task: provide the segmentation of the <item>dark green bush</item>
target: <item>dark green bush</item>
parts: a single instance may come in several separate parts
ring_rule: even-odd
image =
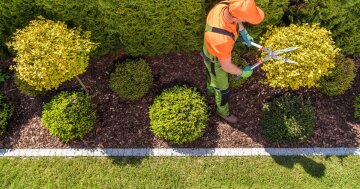
[[[14,77],[15,75],[14,81],[21,93],[26,95],[32,97],[42,96],[46,94],[46,92],[45,90],[41,91],[34,89],[36,88],[30,85],[26,82],[19,79],[15,73]]]
[[[14,109],[13,105],[5,100],[4,95],[0,93],[0,136],[2,136],[6,131],[6,127],[8,123],[9,120],[13,114],[14,110]]]
[[[237,66],[241,68],[243,68],[248,65],[250,64],[244,59],[236,52],[233,52],[232,55],[232,63]],[[245,82],[248,79],[244,78],[240,78],[237,80],[235,79],[236,77],[232,75],[229,75],[229,79],[230,87],[233,88],[238,88],[242,86]]]
[[[174,51],[197,51],[201,49],[203,38],[203,33],[205,26],[204,20],[205,12],[205,7],[204,0],[168,0],[164,1],[144,0],[122,0],[118,2],[117,13],[120,19],[118,23],[120,26],[120,39],[124,47],[127,54],[134,56],[149,55],[149,56],[165,54]]]
[[[294,144],[307,141],[312,134],[314,130],[316,122],[315,110],[308,101],[304,101],[303,98],[286,95],[276,99],[270,104],[264,104],[260,120],[260,122],[262,129],[262,133],[270,142]]]
[[[354,109],[355,107],[354,115],[355,119],[360,119],[360,95],[357,95],[354,102]]]
[[[102,55],[117,49],[120,47],[120,42],[119,38],[120,34],[120,18],[115,14],[118,10],[116,5],[118,1],[114,0],[88,1],[78,0],[33,0],[36,2],[36,6],[42,9],[44,13],[42,14],[45,18],[53,20],[65,22],[68,26],[72,27],[76,27],[81,26],[82,30],[91,32],[91,41],[98,43],[100,43],[100,45],[94,52],[95,55]]]
[[[81,92],[62,92],[54,97],[49,103],[45,104],[43,108],[42,117],[41,121],[49,130],[52,135],[59,137],[62,141],[67,142],[74,139],[79,138],[83,138],[85,134],[92,130],[93,125],[96,119],[96,112],[95,105],[91,103],[90,97],[85,94]]]
[[[349,59],[342,55],[339,55],[336,59],[335,67],[331,70],[332,73],[328,76],[321,78],[320,82],[319,83],[319,90],[323,93],[329,96],[333,96],[340,95],[344,94],[349,88],[351,88],[353,81],[356,75],[356,71],[355,64],[353,60]]]
[[[34,0],[1,0],[0,3],[0,57],[4,57],[9,54],[8,49],[5,45],[10,39],[11,36],[17,29],[25,27],[29,21],[35,19],[41,11],[33,5],[35,4]]]
[[[204,97],[198,92],[194,88],[190,88],[185,86],[176,86],[166,90],[160,95],[155,98],[154,103],[150,106],[150,110],[149,114],[150,118],[150,126],[152,131],[159,137],[167,140],[175,144],[180,144],[193,141],[203,135],[204,130],[208,123],[209,116],[207,110],[207,106]]]
[[[3,81],[4,82],[9,79],[9,74],[8,76],[5,72],[4,74],[0,68],[0,85]]]
[[[121,97],[128,100],[136,100],[144,96],[148,92],[151,87],[153,83],[153,77],[150,66],[142,59],[138,61],[133,61],[129,60],[124,62],[125,63],[120,63],[116,64],[115,72],[111,74],[110,79],[110,88],[114,91]]]
[[[331,30],[333,38],[336,42],[337,46],[341,48],[347,54],[356,55],[360,55],[360,34],[359,30],[360,26],[360,0],[299,0],[295,4],[290,7],[288,16],[288,20],[292,23],[298,24],[303,23],[311,23],[315,22],[321,24],[321,26]]]

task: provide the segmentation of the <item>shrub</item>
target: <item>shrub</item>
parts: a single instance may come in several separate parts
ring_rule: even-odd
[[[118,2],[117,14],[120,19],[118,23],[120,26],[120,39],[124,47],[127,54],[134,56],[139,56],[143,55],[148,56],[160,55],[174,51],[193,51],[201,49],[203,40],[202,36],[205,28],[204,18],[205,14],[205,7],[204,0],[180,0],[164,1],[142,0],[123,0]]]
[[[300,26],[292,25],[288,27],[283,27],[273,28],[266,33],[262,39],[264,41],[264,45],[270,49],[275,50],[291,47],[301,47],[294,51],[281,55],[299,63],[298,65],[290,64],[280,60],[271,60],[267,62],[261,67],[266,73],[265,83],[273,87],[285,88],[289,88],[296,90],[303,86],[308,88],[316,86],[321,77],[328,75],[330,70],[335,66],[335,58],[339,53],[340,50],[336,47],[330,36],[330,32],[323,28],[321,28],[317,25],[306,25]]]
[[[6,127],[9,121],[13,114],[14,109],[12,104],[6,101],[3,94],[0,94],[0,136],[4,135],[4,134],[6,131]]]
[[[42,117],[41,121],[49,130],[52,135],[59,137],[62,141],[67,142],[74,139],[79,138],[83,138],[85,134],[91,131],[96,119],[96,111],[95,107],[90,100],[90,97],[83,93],[79,92],[62,92],[54,97],[49,103],[45,104],[43,108]]]
[[[150,110],[149,114],[150,118],[150,126],[152,131],[159,137],[170,141],[171,143],[180,144],[193,141],[202,135],[208,123],[208,117],[207,108],[204,97],[199,94],[195,89],[183,86],[177,86],[166,90],[160,95],[155,98],[154,103],[150,106]]]
[[[355,119],[360,119],[360,95],[357,95],[355,98],[354,104],[355,112],[354,110],[354,115]]]
[[[11,68],[16,70],[18,78],[38,90],[49,90],[57,87],[62,83],[84,72],[88,64],[90,51],[94,49],[97,46],[89,40],[90,36],[90,32],[83,32],[82,34],[80,29],[68,29],[64,23],[60,22],[56,22],[40,17],[36,20],[31,21],[27,27],[16,32],[12,42],[8,43],[8,46],[13,48],[18,53],[14,60],[17,64]]]
[[[119,35],[120,37],[120,18],[116,14],[117,10],[116,6],[117,2],[113,0],[101,1],[57,0],[35,0],[36,6],[44,10],[42,15],[49,19],[62,21],[66,23],[69,27],[81,27],[83,30],[91,32],[91,41],[98,43],[100,43],[99,47],[93,51],[94,55],[103,55],[118,49],[121,45]]]
[[[339,55],[336,59],[336,61],[335,68],[333,68],[330,75],[322,78],[320,79],[319,90],[323,93],[329,96],[333,96],[340,95],[344,94],[346,90],[347,90],[352,87],[352,83],[356,75],[356,71],[355,64],[351,59],[349,59],[342,55]]]
[[[332,36],[336,42],[337,46],[341,48],[347,54],[356,55],[360,55],[360,36],[359,30],[360,26],[360,1],[356,0],[341,1],[339,0],[301,0],[291,6],[289,11],[288,20],[292,23],[298,24],[305,23],[320,23],[322,27],[326,28],[332,32]]]
[[[21,93],[26,95],[32,97],[42,96],[45,95],[46,91],[40,91],[35,89],[35,87],[31,86],[25,82],[19,79],[16,75],[15,73],[15,77],[14,81]]]
[[[260,122],[262,129],[262,133],[270,142],[283,143],[296,144],[294,143],[304,142],[311,136],[313,132],[315,127],[316,121],[315,111],[309,102],[304,100],[299,97],[293,97],[286,95],[276,99],[270,104],[264,104],[261,115]]]
[[[136,100],[144,96],[148,92],[151,87],[153,83],[153,77],[150,66],[142,59],[138,61],[133,61],[129,60],[124,63],[120,63],[116,65],[115,72],[111,74],[110,79],[110,88],[114,91],[121,97],[128,100]]]
[[[245,66],[249,65],[246,60],[239,56],[240,55],[236,52],[233,52],[232,55],[232,63],[237,66],[241,68],[245,67]],[[244,78],[239,78],[238,80],[234,79],[237,77],[232,75],[229,78],[230,87],[233,88],[238,88],[242,86],[246,81],[248,79]]]

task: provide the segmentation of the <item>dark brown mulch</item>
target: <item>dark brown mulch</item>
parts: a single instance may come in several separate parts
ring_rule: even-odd
[[[190,55],[180,54],[171,54],[164,56],[147,59],[152,68],[155,79],[153,88],[146,96],[136,102],[129,102],[119,98],[110,89],[108,85],[110,74],[113,70],[115,60],[122,60],[126,58],[121,51],[115,54],[96,59],[92,59],[87,72],[79,77],[89,89],[93,101],[97,106],[97,121],[92,132],[86,135],[85,139],[75,141],[65,144],[55,137],[51,136],[48,131],[41,123],[41,112],[43,104],[47,102],[60,90],[82,90],[76,79],[65,83],[58,91],[52,92],[41,98],[32,98],[21,94],[16,87],[12,78],[1,87],[6,96],[15,104],[15,116],[9,125],[7,134],[0,139],[0,148],[42,148],[93,147],[171,147],[167,142],[157,138],[151,132],[149,128],[148,108],[155,96],[164,88],[179,83],[187,83],[200,89],[204,94],[205,78],[201,57],[196,53]],[[203,137],[190,144],[175,147],[289,147],[285,145],[272,145],[265,141],[261,134],[261,129],[259,123],[259,117],[262,104],[271,100],[283,92],[275,90],[258,83],[264,77],[259,68],[253,76],[241,88],[232,90],[231,101],[232,112],[240,118],[240,123],[233,125],[228,124],[215,115],[215,107],[213,97],[206,96],[211,112],[210,123]],[[302,90],[295,92],[310,100],[316,109],[318,119],[315,133],[307,143],[294,146],[297,147],[355,147],[360,145],[360,123],[354,120],[352,104],[356,94],[360,94],[360,77],[359,72],[352,88],[343,95],[336,97],[328,97],[315,90]],[[9,60],[3,61],[1,68],[7,68],[13,63]],[[359,68],[360,59],[356,59]]]

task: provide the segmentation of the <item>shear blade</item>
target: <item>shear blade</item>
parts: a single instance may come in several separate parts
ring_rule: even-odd
[[[299,48],[300,47],[290,47],[288,48],[274,51],[273,54],[276,55],[281,54],[287,52],[293,51]]]

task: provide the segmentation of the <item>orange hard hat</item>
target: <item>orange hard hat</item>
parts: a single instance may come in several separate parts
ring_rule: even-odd
[[[250,23],[251,24],[259,24],[264,18],[264,13],[260,8],[256,6],[256,4],[254,0],[230,0],[229,3],[229,11],[232,16]]]

